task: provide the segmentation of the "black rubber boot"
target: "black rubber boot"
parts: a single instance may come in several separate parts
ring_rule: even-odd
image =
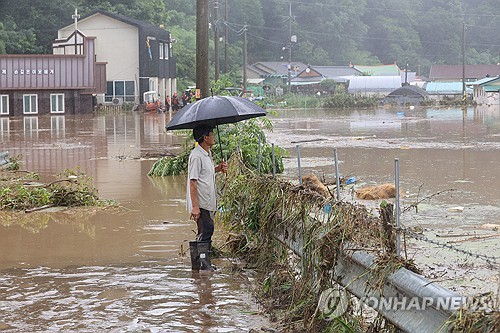
[[[197,248],[200,266],[199,270],[214,271],[214,269],[211,264],[211,241],[198,241],[197,244]]]
[[[189,243],[190,249],[190,253],[192,266],[192,270],[199,270],[200,268],[200,260],[198,252],[198,242],[196,241],[190,241]]]

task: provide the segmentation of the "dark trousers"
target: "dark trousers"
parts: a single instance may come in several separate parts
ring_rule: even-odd
[[[200,208],[200,216],[197,221],[197,225],[198,231],[196,239],[198,241],[211,241],[211,238],[214,232],[214,224],[213,217],[214,213],[204,209]]]

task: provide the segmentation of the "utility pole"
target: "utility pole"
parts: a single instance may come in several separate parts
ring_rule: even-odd
[[[292,51],[292,11],[291,2],[289,5],[289,33],[288,46],[289,50],[288,63],[288,92],[291,93],[291,71]]]
[[[225,24],[224,35],[225,33],[224,40],[224,73],[228,73],[229,72],[228,67],[228,29],[227,25],[228,17],[228,11],[227,4],[228,0],[224,0],[224,16]]]
[[[465,67],[466,69],[465,49],[465,31],[466,27],[465,22],[463,22],[462,37],[462,65],[462,105],[465,107],[467,105],[466,84],[465,79],[466,81],[466,74]]]
[[[214,29],[214,55],[215,69],[214,80],[217,81],[219,80],[219,42],[218,21],[218,15],[219,5],[218,0],[214,0],[214,25],[213,23]]]
[[[245,24],[244,29],[244,44],[243,71],[243,92],[246,93],[247,89],[247,27]]]
[[[209,0],[197,0],[196,9],[196,83],[197,89],[200,89],[200,97],[201,99],[209,96],[209,23]]]
[[[405,70],[405,86],[408,85],[408,63],[406,63]]]

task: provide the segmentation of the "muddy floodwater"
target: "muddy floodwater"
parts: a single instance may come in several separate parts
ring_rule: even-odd
[[[355,177],[357,182],[346,187],[342,193],[342,198],[376,208],[380,201],[356,200],[355,190],[370,185],[395,183],[395,159],[399,160],[399,172],[402,214],[401,224],[421,234],[426,240],[416,240],[410,237],[403,240],[406,246],[401,252],[414,260],[429,279],[463,295],[471,295],[488,292],[498,293],[500,289],[500,106],[494,106],[486,109],[470,108],[465,111],[458,109],[385,109],[365,111],[303,110],[283,111],[274,119],[275,131],[268,135],[268,140],[289,149],[290,155],[285,164],[285,175],[298,181],[297,144],[300,148],[302,175],[312,173],[329,183],[335,180],[334,151],[337,147],[340,175],[346,178]],[[418,211],[409,207],[417,202]],[[453,246],[455,250],[450,250],[446,245]]]
[[[11,156],[22,155],[22,169],[36,171],[47,180],[67,168],[80,170],[92,176],[102,198],[117,200],[124,208],[100,211],[92,209],[14,214],[0,213],[0,332],[240,332],[266,325],[266,320],[252,298],[247,280],[231,272],[231,264],[224,260],[214,260],[220,269],[212,276],[192,274],[186,241],[194,239],[193,226],[185,210],[185,177],[148,178],[147,173],[157,158],[146,158],[153,154],[170,152],[184,139],[164,132],[166,115],[129,113],[93,116],[48,116],[0,119],[1,151],[9,151]]]
[[[85,116],[52,116],[0,118],[0,151],[9,151],[11,156],[21,155],[22,169],[35,171],[48,180],[67,168],[80,170],[92,176],[102,198],[117,200],[123,208],[100,210],[71,210],[25,214],[0,213],[0,331],[15,332],[242,332],[269,324],[252,298],[246,278],[233,274],[229,260],[218,259],[219,271],[212,276],[192,274],[186,243],[194,238],[194,226],[185,210],[185,176],[157,178],[146,177],[157,155],[178,152],[184,137],[163,131],[169,115],[125,112]],[[498,290],[498,262],[488,262],[477,256],[500,257],[500,219],[500,109],[494,107],[483,110],[384,109],[367,111],[295,110],[281,111],[270,117],[276,129],[267,135],[268,140],[286,148],[291,155],[285,160],[285,177],[295,181],[297,175],[296,144],[300,145],[302,173],[313,173],[329,182],[334,180],[333,147],[338,149],[340,174],[345,177],[356,177],[356,182],[342,190],[344,200],[356,200],[353,191],[360,186],[394,182],[394,159],[399,158],[403,208],[428,196],[433,198],[419,203],[417,212],[411,208],[400,217],[403,225],[420,230],[428,240],[452,245],[474,255],[468,255],[429,242],[406,239],[407,253],[424,269],[426,277],[464,295]],[[360,201],[375,208],[377,203]]]

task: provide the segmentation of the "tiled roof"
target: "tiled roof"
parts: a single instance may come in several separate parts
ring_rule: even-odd
[[[87,15],[81,18],[80,20],[85,20],[97,14],[104,15],[133,26],[143,28],[147,28],[154,31],[164,32],[165,29],[155,26],[147,22],[139,20],[118,14],[109,12],[102,10],[98,9],[93,11]],[[73,25],[73,23],[69,23],[61,29],[63,29],[69,26]]]
[[[440,79],[440,80],[447,79],[456,79],[462,77],[462,65],[433,65],[431,68],[429,77],[433,80]],[[494,77],[500,75],[500,65],[465,65],[465,74],[466,78],[481,79],[487,76]]]
[[[253,70],[262,75],[274,75],[276,74],[285,76],[288,75],[288,62],[258,62],[249,66]],[[297,70],[291,70],[294,76],[296,71],[297,73],[301,71],[308,66],[300,62],[291,62],[292,69],[297,68]]]
[[[346,66],[314,66],[313,68],[325,76],[325,77],[330,78],[342,76],[361,75],[362,73],[358,70],[352,67]]]

